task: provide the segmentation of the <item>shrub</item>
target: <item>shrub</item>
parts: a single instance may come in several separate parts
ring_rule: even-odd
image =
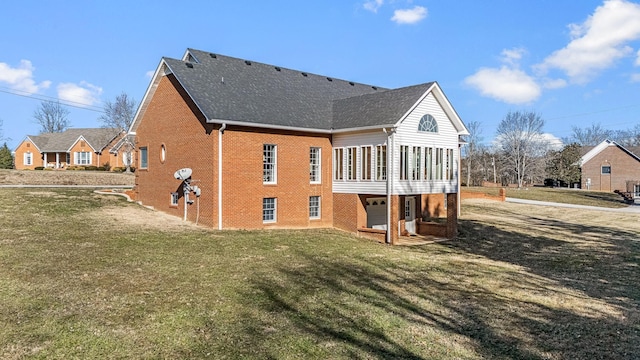
[[[98,166],[96,170],[99,171],[105,171],[108,169],[104,166],[100,166],[99,168]]]
[[[94,171],[98,169],[98,167],[96,166],[90,165],[92,166],[87,166],[86,165],[85,170],[90,171]]]

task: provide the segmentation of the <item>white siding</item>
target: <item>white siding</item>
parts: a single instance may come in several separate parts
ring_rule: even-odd
[[[375,163],[375,145],[386,145],[387,135],[381,130],[343,134],[334,134],[332,138],[332,145],[334,149],[341,147],[345,149],[344,154],[345,159],[344,162],[346,170],[346,158],[347,154],[346,147],[357,147],[356,180],[347,180],[346,172],[343,180],[332,180],[333,192],[338,193],[378,194],[381,195],[386,195],[386,181],[375,181],[375,169],[372,164],[372,180],[361,180],[361,170],[362,166],[361,146],[373,146],[372,153],[372,163]],[[332,157],[336,154],[332,152]]]
[[[393,149],[392,165],[393,185],[392,193],[402,195],[424,193],[457,193],[458,161],[459,154],[458,141],[458,133],[451,121],[438,102],[432,94],[428,94],[407,116],[398,127],[392,141]],[[454,180],[447,180],[443,169],[443,180],[420,180],[416,181],[408,180],[400,180],[400,164],[399,157],[400,149],[402,145],[409,146],[410,158],[412,158],[411,147],[420,147],[443,148],[446,156],[446,149],[453,149],[454,158],[453,163]],[[433,115],[438,124],[438,133],[418,132],[418,126],[421,118],[427,114]],[[446,160],[444,165],[446,169]]]
[[[458,132],[436,98],[430,93],[401,121],[391,139],[391,146],[387,146],[387,151],[390,155],[390,163],[387,170],[388,176],[392,176],[391,182],[392,186],[391,193],[401,195],[437,193],[456,193],[458,186],[458,167],[459,157]],[[346,172],[343,180],[333,180],[333,193],[386,194],[386,181],[375,181],[375,145],[387,145],[387,135],[381,130],[343,134],[333,134],[333,148],[344,148],[344,161],[346,165],[347,147],[357,147],[356,180],[347,180]],[[407,180],[400,180],[400,146],[409,146],[409,167],[413,162],[413,147],[420,147],[422,156],[421,162],[424,162],[424,148],[442,149],[444,154],[442,179],[426,180],[422,178],[424,164],[421,164],[420,175],[420,180],[411,180],[411,169]],[[366,145],[373,146],[372,180],[361,180],[361,147]],[[438,133],[419,132],[418,128],[421,118],[427,114],[433,116],[438,124]],[[453,179],[447,179],[446,169],[447,163],[447,150],[453,150]]]

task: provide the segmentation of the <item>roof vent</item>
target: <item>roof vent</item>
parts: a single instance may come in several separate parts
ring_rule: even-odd
[[[245,64],[247,65],[251,65],[252,64],[251,61],[245,60]]]
[[[275,67],[275,70],[279,72],[281,71],[281,68],[279,67]]]
[[[193,64],[189,62],[188,61],[185,65],[189,68],[193,68]]]
[[[355,85],[354,82],[349,82],[350,85],[353,86]]]
[[[329,77],[327,77],[327,80],[331,82],[333,81],[333,79]]]
[[[217,57],[217,55],[212,53],[209,53],[209,56],[212,58],[216,59]]]
[[[309,75],[307,73],[303,72],[301,72],[302,76],[306,77]]]
[[[378,90],[379,89],[375,86],[370,87],[374,90]]]

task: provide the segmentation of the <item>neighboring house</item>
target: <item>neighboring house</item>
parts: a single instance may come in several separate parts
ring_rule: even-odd
[[[469,132],[436,82],[395,89],[387,89],[225,56],[188,48],[182,60],[167,58],[161,60],[137,112],[130,133],[136,135],[136,197],[142,204],[220,229],[242,229],[334,227],[393,243],[402,235],[421,234],[455,237],[457,230],[459,175],[459,137]],[[185,205],[181,183],[173,173],[182,168],[192,169],[191,185],[197,185],[202,194],[193,205]],[[446,225],[428,220],[438,217],[447,217]]]
[[[614,191],[635,193],[636,197],[640,197],[640,158],[630,150],[613,141],[605,140],[585,153],[580,160],[581,176],[581,185],[582,189],[605,191]]]
[[[38,135],[28,135],[18,146],[15,151],[15,169],[33,169],[37,167],[44,167],[62,169],[72,166],[104,166],[108,163],[111,167],[118,158],[119,154],[109,153],[110,148],[125,136],[124,132],[109,128],[72,128],[60,133],[46,133]]]

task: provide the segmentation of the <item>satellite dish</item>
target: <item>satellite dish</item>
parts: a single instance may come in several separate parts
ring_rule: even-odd
[[[190,168],[183,168],[178,170],[174,173],[174,177],[179,180],[185,180],[191,177],[192,173],[192,169]]]

